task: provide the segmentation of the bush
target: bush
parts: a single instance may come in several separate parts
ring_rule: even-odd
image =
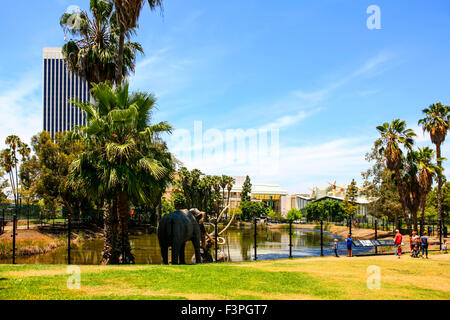
[[[302,211],[298,209],[292,208],[293,209],[289,210],[286,216],[286,219],[292,221],[300,219],[303,217]]]
[[[177,193],[173,198],[173,205],[175,209],[175,210],[179,210],[185,208],[186,200],[183,194],[179,193]]]
[[[278,221],[282,220],[282,216],[281,213],[280,213],[273,211],[270,207],[268,210],[267,216],[272,220],[278,220]]]
[[[256,202],[246,201],[241,203],[241,209],[242,213],[241,217],[243,221],[251,221],[254,217],[259,217],[267,212],[267,209],[264,203]]]
[[[171,213],[175,211],[174,205],[170,202],[165,199],[163,199],[161,205],[162,203],[161,212],[162,216],[164,216]]]

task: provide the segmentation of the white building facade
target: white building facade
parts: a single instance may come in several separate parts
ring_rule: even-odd
[[[43,130],[49,132],[53,138],[57,132],[61,132],[70,131],[74,126],[86,124],[86,117],[85,113],[70,101],[77,101],[87,103],[90,98],[88,83],[76,74],[68,70],[60,48],[43,48]]]

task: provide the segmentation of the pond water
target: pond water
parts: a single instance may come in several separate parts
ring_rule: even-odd
[[[289,257],[289,229],[262,229],[258,228],[257,239],[257,260],[285,259]],[[254,260],[254,231],[252,227],[229,228],[223,237],[226,241],[225,245],[219,246],[219,250],[230,256],[233,262]],[[130,235],[130,241],[136,264],[161,264],[161,257],[157,234]],[[320,231],[314,230],[293,229],[293,257],[309,257],[320,256],[321,251],[320,242]],[[103,249],[103,240],[88,240],[72,246],[71,259],[72,264],[81,265],[98,265],[101,261],[101,253]],[[17,264],[67,264],[67,247],[61,247],[47,254],[16,258]],[[332,255],[331,242],[336,238],[341,239],[330,233],[324,232],[324,255]],[[190,264],[194,253],[192,245],[189,241],[186,246],[186,263]],[[339,254],[345,254],[345,243],[339,242]],[[11,263],[10,259],[0,261],[0,263]],[[214,257],[214,247],[211,252]],[[362,249],[353,251],[357,253]]]

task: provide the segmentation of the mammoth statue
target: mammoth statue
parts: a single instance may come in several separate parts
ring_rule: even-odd
[[[195,263],[208,262],[206,261],[213,260],[205,246],[205,236],[206,232],[203,224],[205,220],[205,213],[195,209],[188,210],[178,210],[163,217],[159,223],[158,232],[158,238],[160,246],[163,264],[168,264],[168,248],[172,247],[172,264],[185,264],[185,245],[187,241],[192,241],[195,253]]]
[[[213,258],[210,252],[211,247],[216,243],[213,238],[214,234],[208,234],[204,225],[206,218],[206,214],[197,209],[185,210],[179,210],[164,216],[161,220],[158,227],[158,236],[161,252],[163,264],[168,264],[168,248],[172,247],[172,264],[185,264],[185,245],[187,241],[192,241],[195,253],[192,262],[197,264],[202,263],[208,263],[213,262]],[[235,218],[236,212],[230,222],[218,235],[223,234],[230,226]],[[214,223],[218,224],[224,213],[228,208],[226,206]],[[221,244],[219,237],[217,243]]]

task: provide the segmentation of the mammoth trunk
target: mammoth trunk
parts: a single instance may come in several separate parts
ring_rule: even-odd
[[[131,251],[131,248],[129,240],[128,232],[129,210],[129,205],[128,198],[127,194],[123,193],[118,196],[118,205],[119,227],[119,233],[120,253],[119,262],[123,264],[134,264],[134,257]]]

